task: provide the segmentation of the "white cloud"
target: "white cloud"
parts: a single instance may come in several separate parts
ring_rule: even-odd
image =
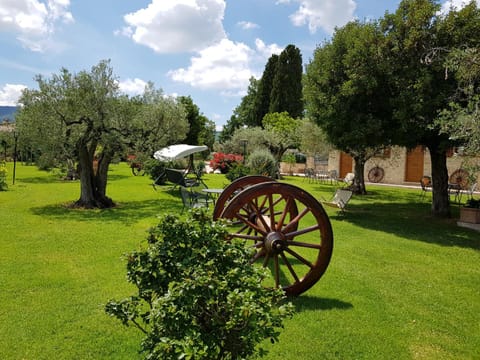
[[[147,7],[136,12],[125,15],[124,19],[128,26],[121,32],[138,43],[149,47],[159,53],[191,52],[200,50],[217,42],[226,37],[222,22],[226,4],[224,0],[152,0]]]
[[[168,72],[168,75],[175,81],[187,83],[194,87],[205,89],[221,89],[227,92],[236,89],[243,88],[252,74],[248,66],[253,55],[253,51],[246,45],[242,43],[235,43],[227,39],[223,39],[219,43],[199,51],[198,56],[192,58],[190,67],[186,69],[183,68]]]
[[[19,84],[6,84],[0,90],[0,106],[16,106],[19,99],[22,93],[22,89],[23,90],[28,87],[27,86]]]
[[[444,14],[445,14],[449,12],[451,8],[454,8],[458,10],[462,8],[469,3],[470,3],[470,0],[447,0],[442,6],[442,7],[440,12]],[[476,0],[477,5],[480,5],[480,1]]]
[[[242,29],[247,30],[258,28],[259,28],[259,25],[251,22],[243,21],[241,21],[236,24],[242,28]]]
[[[276,45],[265,45],[262,41],[257,39],[256,44],[257,48],[255,50],[243,43],[236,43],[224,38],[218,43],[202,50],[198,52],[198,56],[192,57],[190,66],[186,69],[182,68],[169,72],[168,75],[175,81],[187,83],[193,87],[204,89],[213,89],[220,90],[223,95],[232,96],[238,96],[244,94],[245,90],[248,86],[250,77],[259,75],[252,69],[258,63],[263,65],[268,57],[274,52],[276,53],[282,50]]]
[[[274,44],[266,45],[261,39],[257,39],[256,38],[255,43],[259,56],[264,59],[268,59],[272,54],[279,54],[284,50],[276,44]]]
[[[126,94],[131,95],[136,95],[143,94],[146,86],[147,86],[147,82],[143,80],[138,78],[132,79],[129,78],[124,81],[120,81],[119,85],[120,91]]]
[[[309,31],[313,34],[320,28],[329,33],[333,33],[335,27],[339,27],[344,25],[349,21],[354,19],[354,14],[356,7],[356,2],[353,0],[279,0],[276,4],[289,3],[294,1],[300,4],[299,9],[289,17],[295,26],[301,26],[308,25]]]
[[[5,31],[12,32],[17,34],[17,39],[26,47],[33,51],[43,51],[48,43],[45,38],[54,33],[56,24],[60,21],[66,23],[73,22],[73,15],[67,10],[70,4],[70,0],[49,0],[45,1],[33,0],[2,0],[0,3],[0,31]]]

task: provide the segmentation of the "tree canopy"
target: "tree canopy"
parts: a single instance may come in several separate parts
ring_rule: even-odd
[[[378,150],[391,142],[396,130],[392,118],[390,103],[391,95],[388,77],[388,64],[381,52],[383,36],[375,22],[365,23],[356,21],[336,30],[331,42],[326,43],[315,51],[314,58],[307,67],[305,79],[305,94],[308,116],[315,120],[325,132],[328,139],[335,147],[351,155],[355,161],[355,180],[354,187],[357,193],[366,193],[363,175],[365,162]]]
[[[479,9],[474,1],[460,10],[452,9],[446,14],[441,13],[439,4],[433,0],[402,0],[394,13],[386,13],[382,19],[365,23],[353,22],[335,31],[331,42],[326,42],[316,50],[314,60],[308,65],[305,86],[308,113],[325,131],[329,139],[336,147],[349,153],[354,157],[356,166],[365,160],[368,153],[374,153],[375,147],[393,144],[413,148],[419,145],[428,148],[431,160],[433,185],[432,214],[439,216],[450,216],[448,190],[448,173],[446,165],[446,153],[454,146],[459,144],[459,137],[452,137],[444,121],[443,130],[439,122],[440,116],[458,94],[460,82],[455,76],[447,76],[448,54],[459,48],[478,48],[480,40],[480,22]],[[464,109],[473,102],[457,101],[457,105]],[[363,169],[355,168],[356,178],[363,175]]]

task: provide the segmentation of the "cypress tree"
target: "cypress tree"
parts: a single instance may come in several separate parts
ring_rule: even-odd
[[[298,118],[302,117],[303,113],[302,84],[302,75],[303,71],[302,64],[302,57],[299,49],[293,45],[288,45],[279,56],[275,74],[270,95],[270,102],[268,110],[271,113],[276,112],[280,113],[286,111],[293,118]]]

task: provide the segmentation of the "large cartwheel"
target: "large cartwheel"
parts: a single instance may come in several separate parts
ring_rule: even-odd
[[[273,274],[272,283],[266,286],[282,287],[287,295],[298,295],[306,291],[318,281],[327,269],[333,249],[333,234],[329,219],[320,203],[311,195],[299,187],[275,181],[262,181],[255,184],[248,185],[227,202],[220,215],[214,213],[214,219],[224,218],[230,220],[229,240],[238,239],[243,240],[252,247],[251,263],[258,263],[270,268]]]

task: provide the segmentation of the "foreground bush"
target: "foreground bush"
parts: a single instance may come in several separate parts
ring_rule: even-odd
[[[138,294],[119,301],[111,300],[106,306],[107,313],[121,320],[124,325],[136,325],[145,335],[140,348],[148,359],[236,359],[265,354],[263,350],[256,347],[262,340],[270,338],[273,343],[277,340],[283,319],[293,312],[290,304],[279,305],[283,297],[283,291],[262,288],[261,282],[269,273],[264,269],[250,265],[248,251],[241,244],[231,244],[225,241],[226,231],[220,223],[213,223],[203,212],[196,212],[185,222],[172,215],[165,216],[158,225],[150,231],[147,249],[140,251],[135,251],[128,255],[127,273],[128,281],[138,286]]]

